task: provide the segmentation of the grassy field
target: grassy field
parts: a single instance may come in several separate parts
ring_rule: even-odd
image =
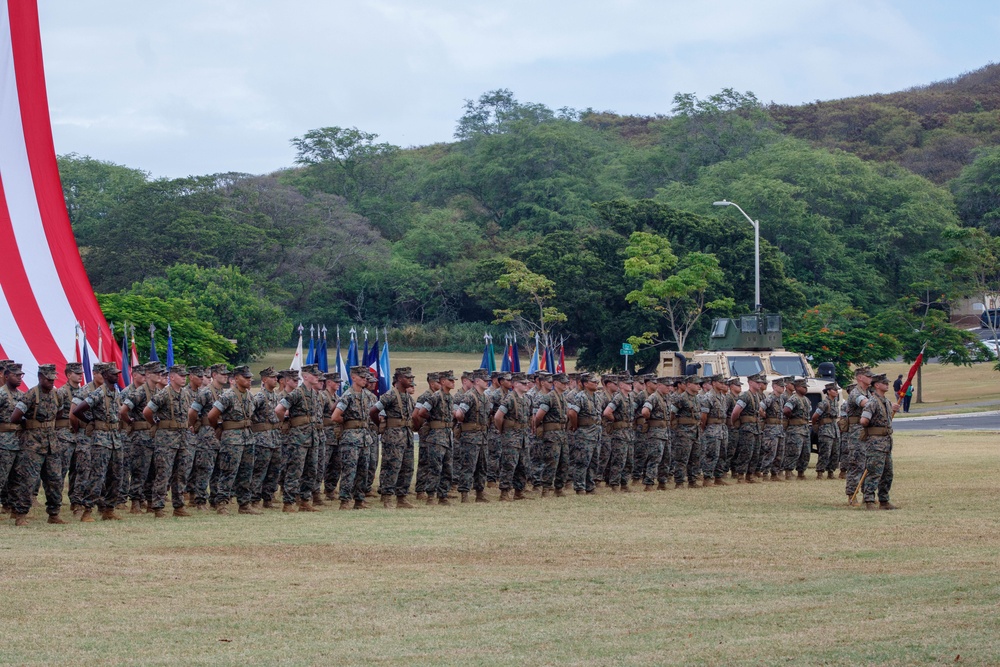
[[[926,364],[922,370],[923,394],[924,403],[919,405],[926,407],[942,408],[963,403],[993,400],[1000,401],[1000,373],[993,369],[993,363],[980,363],[967,367],[960,367],[938,364]],[[892,363],[879,365],[876,372],[887,374],[892,382],[901,374],[906,377],[909,371],[910,364]],[[913,406],[917,406],[914,389]]]
[[[755,484],[719,488],[579,497],[393,511],[325,512],[312,514],[154,519],[147,514],[117,522],[49,526],[37,518],[25,529],[0,525],[0,588],[3,592],[1,659],[2,664],[373,665],[453,665],[872,664],[1000,664],[1000,497],[995,488],[1000,469],[996,433],[923,433],[901,435],[896,450],[895,512],[866,512],[845,507],[842,480]]]

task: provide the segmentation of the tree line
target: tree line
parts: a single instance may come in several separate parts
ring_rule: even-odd
[[[785,316],[792,343],[808,349],[813,327],[858,336],[888,335],[902,347],[882,349],[885,355],[907,349],[897,322],[946,324],[949,303],[974,291],[972,277],[990,273],[989,258],[965,250],[993,237],[1000,209],[989,166],[1000,158],[987,150],[943,186],[893,162],[870,160],[796,136],[775,109],[750,94],[727,89],[707,98],[679,94],[669,115],[640,118],[521,102],[503,88],[466,101],[452,142],[403,150],[360,128],[323,127],[293,138],[297,164],[268,176],[230,173],[155,180],[141,170],[71,154],[59,160],[68,209],[87,270],[109,319],[140,321],[129,313],[167,309],[204,333],[190,360],[245,360],[291,340],[294,322],[375,323],[393,328],[458,329],[466,342],[471,323],[561,333],[586,368],[609,368],[619,363],[617,348],[628,335],[637,335],[649,345],[637,361],[653,364],[655,345],[692,348],[705,344],[709,317],[745,313],[753,308],[753,229],[733,211],[711,207],[719,198],[736,201],[760,222],[762,306]],[[945,352],[962,364],[983,352],[956,330]],[[958,260],[967,270],[949,270]],[[841,355],[857,347],[843,343]]]

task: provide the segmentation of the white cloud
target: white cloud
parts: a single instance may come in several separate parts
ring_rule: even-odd
[[[211,2],[179,0],[161,4],[97,0],[85,3],[40,2],[44,50],[57,151],[85,153],[170,176],[229,170],[260,172],[292,164],[290,138],[322,125],[357,126],[404,146],[449,140],[464,100],[498,87],[512,88],[521,100],[646,114],[669,112],[675,92],[710,94],[728,86],[755,92],[761,99],[792,103],[898,89],[946,77],[986,64],[998,30],[1000,11],[982,1],[951,6],[947,16],[980,38],[966,41],[955,29],[941,30],[934,4],[899,0],[773,0],[750,3],[734,0],[701,3],[642,0],[578,0],[463,2],[445,0],[299,1],[239,0]]]

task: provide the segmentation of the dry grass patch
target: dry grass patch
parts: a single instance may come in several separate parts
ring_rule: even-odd
[[[129,517],[123,522],[47,527],[39,517],[26,529],[0,526],[0,586],[5,598],[0,662],[12,664],[387,664],[636,664],[929,664],[955,661],[982,664],[1000,663],[1000,520],[997,433],[920,433],[902,435],[897,449],[894,500],[902,511],[869,513],[844,507],[843,481],[832,480],[539,500],[517,503],[292,515],[270,512],[262,517],[205,515],[186,520]]]
[[[992,363],[978,363],[971,366],[955,366],[932,363],[923,366],[922,371],[923,395],[924,403],[916,404],[915,392],[912,407],[946,407],[950,405],[977,401],[1000,400],[1000,373],[994,370]],[[895,380],[898,375],[902,374],[905,380],[910,368],[910,364],[898,363],[886,363],[877,366],[877,372],[886,373],[890,380]]]

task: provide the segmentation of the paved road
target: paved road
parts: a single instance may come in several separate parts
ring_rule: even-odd
[[[897,431],[930,430],[991,430],[1000,431],[1000,410],[996,411],[950,415],[914,417],[894,420],[893,429]]]

